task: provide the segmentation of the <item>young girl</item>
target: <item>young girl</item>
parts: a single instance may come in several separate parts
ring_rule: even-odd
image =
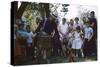
[[[83,34],[79,26],[77,28],[76,26],[76,30],[73,32],[73,38],[72,47],[74,55],[74,57],[78,57],[80,54],[82,57],[83,52],[82,51],[83,39]]]

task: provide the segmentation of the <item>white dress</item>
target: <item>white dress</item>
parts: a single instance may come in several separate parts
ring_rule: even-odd
[[[72,45],[72,49],[81,49],[81,48],[83,44],[82,40],[80,34],[81,36],[81,33],[75,32],[74,33],[74,37]]]

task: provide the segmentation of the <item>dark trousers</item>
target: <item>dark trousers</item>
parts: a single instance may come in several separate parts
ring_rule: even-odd
[[[64,56],[62,47],[61,42],[57,36],[54,36],[52,39],[52,45],[53,51],[53,55],[57,55],[56,56],[63,54]],[[58,51],[59,49],[59,53]]]
[[[27,58],[33,59],[34,57],[34,46],[27,46]]]
[[[90,55],[89,51],[90,53],[89,46],[90,48],[89,44],[88,39],[85,39],[83,48],[83,52],[85,57],[89,56]]]
[[[96,55],[97,53],[97,48],[95,40],[92,38],[89,42],[88,39],[85,39],[84,46],[83,45],[83,50],[85,57],[88,56],[93,56],[93,54]]]
[[[91,50],[90,54],[91,52],[91,55],[95,56],[93,55],[97,56],[97,40],[95,34],[90,41],[89,44],[91,45],[89,49]]]

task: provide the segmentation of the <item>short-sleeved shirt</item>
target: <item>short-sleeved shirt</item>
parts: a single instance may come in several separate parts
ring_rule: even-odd
[[[93,29],[90,27],[87,28],[87,26],[84,30],[85,34],[85,38],[90,39],[91,35],[92,33],[93,35]]]
[[[64,26],[63,24],[59,25],[60,29],[61,30],[58,30],[64,34],[66,34],[68,31],[68,24],[64,24]]]
[[[31,44],[29,43],[32,43],[33,39],[32,40],[33,34],[32,32],[27,32],[27,38],[28,36],[27,43]]]
[[[18,33],[20,37],[26,37],[27,36],[27,32],[24,30],[18,30]]]

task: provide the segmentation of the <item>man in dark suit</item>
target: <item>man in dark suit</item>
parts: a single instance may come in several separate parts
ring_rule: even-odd
[[[97,19],[95,17],[95,12],[93,11],[90,12],[90,16],[89,20],[90,24],[93,29],[93,36],[90,41],[89,44],[90,44],[89,48],[89,52],[90,56],[95,55],[97,55]]]

